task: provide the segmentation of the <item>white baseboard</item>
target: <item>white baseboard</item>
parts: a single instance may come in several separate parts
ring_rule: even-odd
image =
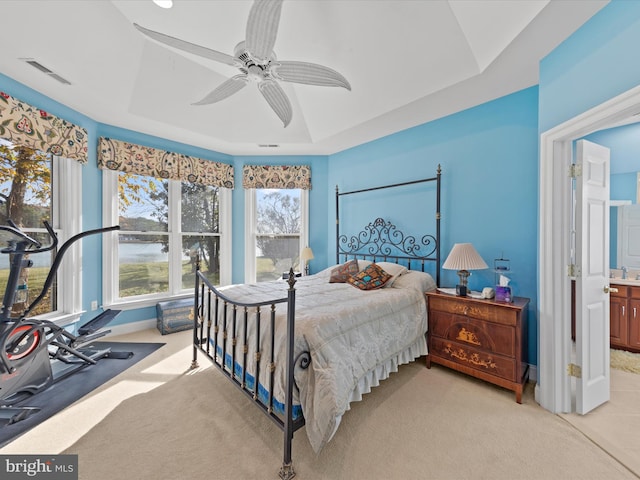
[[[537,383],[538,378],[537,375],[537,365],[529,365],[529,380],[527,381]]]
[[[156,318],[144,320],[133,322],[107,327],[111,332],[109,336],[123,335],[143,330],[151,329],[156,328],[157,322]]]

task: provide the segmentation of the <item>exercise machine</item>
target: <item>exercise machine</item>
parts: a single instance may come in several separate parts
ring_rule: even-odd
[[[15,423],[38,411],[38,408],[19,405],[29,397],[45,390],[56,382],[104,358],[130,358],[133,352],[114,352],[109,348],[97,348],[89,343],[111,332],[104,329],[121,311],[107,309],[77,329],[77,336],[49,320],[28,316],[46,296],[55,278],[56,273],[65,253],[72,244],[85,236],[117,230],[119,226],[109,227],[86,231],[74,236],[62,244],[58,250],[58,238],[51,226],[45,220],[44,225],[51,240],[48,245],[43,245],[20,230],[12,221],[7,225],[0,225],[0,247],[0,253],[10,255],[10,268],[0,313],[0,419],[7,419],[9,424]],[[26,285],[21,283],[22,271],[34,265],[28,255],[54,250],[54,258],[42,289],[29,305],[26,298]],[[15,312],[16,305],[28,305],[20,312]]]

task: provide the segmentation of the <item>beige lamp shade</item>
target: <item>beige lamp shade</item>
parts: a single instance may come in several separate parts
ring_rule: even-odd
[[[309,275],[310,271],[309,268],[308,261],[314,258],[314,256],[311,248],[309,247],[305,247],[302,251],[300,257],[303,263],[304,271],[304,275]]]
[[[467,280],[470,274],[468,270],[475,270],[486,269],[489,267],[475,249],[471,243],[456,243],[453,247],[449,255],[442,266],[443,269],[456,270],[460,278],[460,285],[466,288],[467,284]]]
[[[453,247],[448,257],[441,268],[453,270],[475,270],[486,269],[489,267],[475,249],[471,243],[456,243]]]
[[[305,262],[310,260],[314,258],[314,256],[311,248],[309,247],[305,247],[302,252],[301,255],[301,259]]]

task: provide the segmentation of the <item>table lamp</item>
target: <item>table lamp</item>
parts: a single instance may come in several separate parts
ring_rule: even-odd
[[[314,256],[311,248],[310,247],[306,247],[302,250],[301,257],[302,262],[303,260],[304,266],[304,273],[305,275],[309,275],[309,270],[308,261],[314,258]]]
[[[486,269],[489,267],[475,249],[471,243],[456,243],[441,268],[452,270],[456,270],[459,277],[459,283],[456,287],[456,294],[459,296],[467,296],[467,280],[470,274],[469,270],[475,270]]]

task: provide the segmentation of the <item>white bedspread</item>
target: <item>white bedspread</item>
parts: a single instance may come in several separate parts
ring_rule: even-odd
[[[306,350],[310,352],[311,362],[308,369],[296,368],[295,376],[300,392],[294,391],[294,400],[300,403],[305,418],[307,434],[314,451],[319,452],[333,435],[342,415],[349,407],[349,402],[358,395],[358,383],[362,382],[382,365],[407,361],[426,353],[426,341],[427,321],[425,291],[436,287],[430,275],[420,272],[409,272],[398,278],[392,287],[369,291],[362,291],[347,283],[329,283],[330,268],[317,274],[299,278],[296,284],[295,356]],[[289,284],[283,281],[235,285],[220,290],[234,301],[255,302],[286,297]],[[276,334],[276,376],[274,396],[282,402],[284,398],[285,377],[286,303],[277,307]],[[265,340],[261,346],[263,360],[260,370],[260,383],[269,389],[267,365],[270,353]],[[269,331],[269,308],[262,308],[261,334]],[[253,358],[256,343],[249,341],[249,358]],[[242,339],[242,322],[238,321],[235,332]],[[407,360],[407,349],[415,356]],[[247,370],[253,376],[251,364],[249,360]],[[254,327],[248,327],[250,335]]]

